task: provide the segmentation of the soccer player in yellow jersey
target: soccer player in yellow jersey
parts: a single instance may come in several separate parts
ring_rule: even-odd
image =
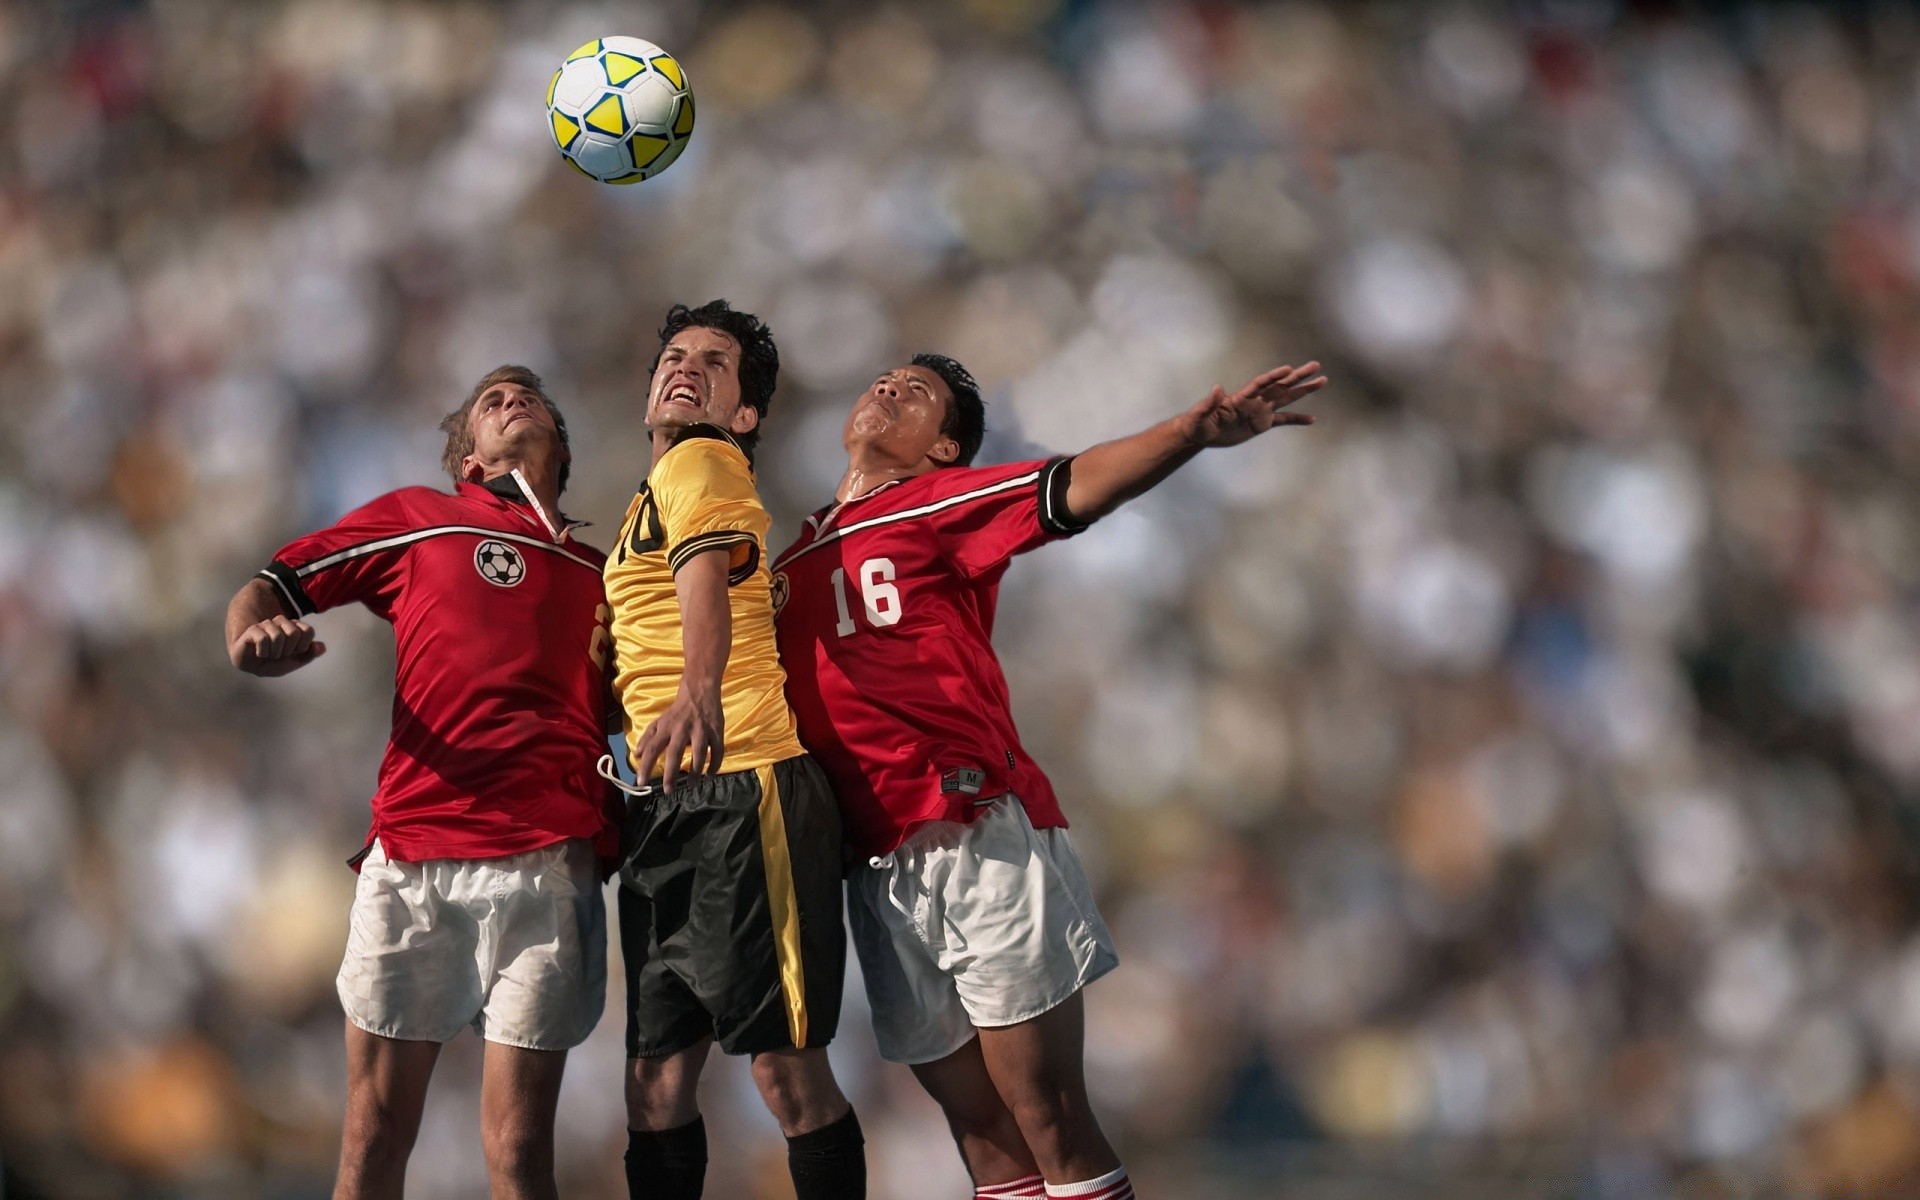
[[[686,1200],[700,1195],[708,1155],[695,1089],[710,1047],[752,1056],[752,1076],[786,1136],[797,1200],[862,1197],[865,1190],[864,1142],[856,1118],[831,1073],[825,1051],[837,1024],[845,958],[838,808],[824,776],[798,742],[775,642],[766,538],[771,522],[757,495],[751,455],[778,376],[778,352],[765,324],[718,299],[699,308],[673,307],[662,329],[646,407],[653,445],[651,471],[630,506],[604,572],[632,767],[655,793],[630,805],[623,837],[619,919],[628,986],[627,1175],[633,1200]]]

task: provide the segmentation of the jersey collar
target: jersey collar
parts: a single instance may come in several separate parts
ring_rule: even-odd
[[[590,525],[588,521],[570,519],[563,513],[557,513],[550,519],[517,468],[506,474],[494,477],[478,484],[462,481],[458,485],[462,490],[473,489],[483,491],[516,506],[528,508],[556,544],[568,540],[572,531]]]
[[[825,531],[835,517],[853,506],[907,482],[907,478],[897,478],[886,482],[860,496],[851,498],[845,501],[835,501],[819,508],[805,520],[807,525],[816,536]]]

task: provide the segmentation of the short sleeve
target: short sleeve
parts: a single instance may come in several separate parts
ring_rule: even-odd
[[[948,558],[966,578],[979,578],[1003,569],[1015,555],[1084,530],[1089,525],[1072,517],[1065,504],[1073,459],[1061,456],[1050,460],[1020,463],[971,471],[964,488],[931,514]]]
[[[410,542],[411,523],[400,493],[388,493],[352,511],[330,527],[298,538],[281,548],[258,576],[267,580],[291,615],[303,616],[357,601],[384,615],[397,588],[400,566]]]
[[[731,442],[715,437],[695,437],[675,445],[655,465],[648,482],[664,533],[669,567],[675,572],[699,553],[724,548],[728,553],[730,583],[738,584],[751,577],[759,563],[770,520],[760,500],[745,454]]]

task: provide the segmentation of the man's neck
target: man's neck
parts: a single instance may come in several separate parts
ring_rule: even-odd
[[[559,513],[557,472],[545,462],[533,463],[511,460],[505,460],[487,469],[482,477],[482,483],[510,475],[517,469],[534,497],[550,519],[559,524]]]
[[[925,458],[916,463],[906,464],[873,452],[866,447],[856,445],[849,448],[848,467],[836,491],[836,503],[844,503],[861,498],[889,483],[924,475],[937,468],[937,464]]]

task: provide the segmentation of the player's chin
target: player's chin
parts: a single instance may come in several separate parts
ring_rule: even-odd
[[[888,432],[892,425],[891,416],[878,406],[865,406],[855,412],[848,424],[847,430],[848,434],[865,440],[878,437]]]
[[[705,412],[694,406],[677,402],[667,402],[655,406],[648,418],[648,425],[654,429],[677,430],[705,420]]]

